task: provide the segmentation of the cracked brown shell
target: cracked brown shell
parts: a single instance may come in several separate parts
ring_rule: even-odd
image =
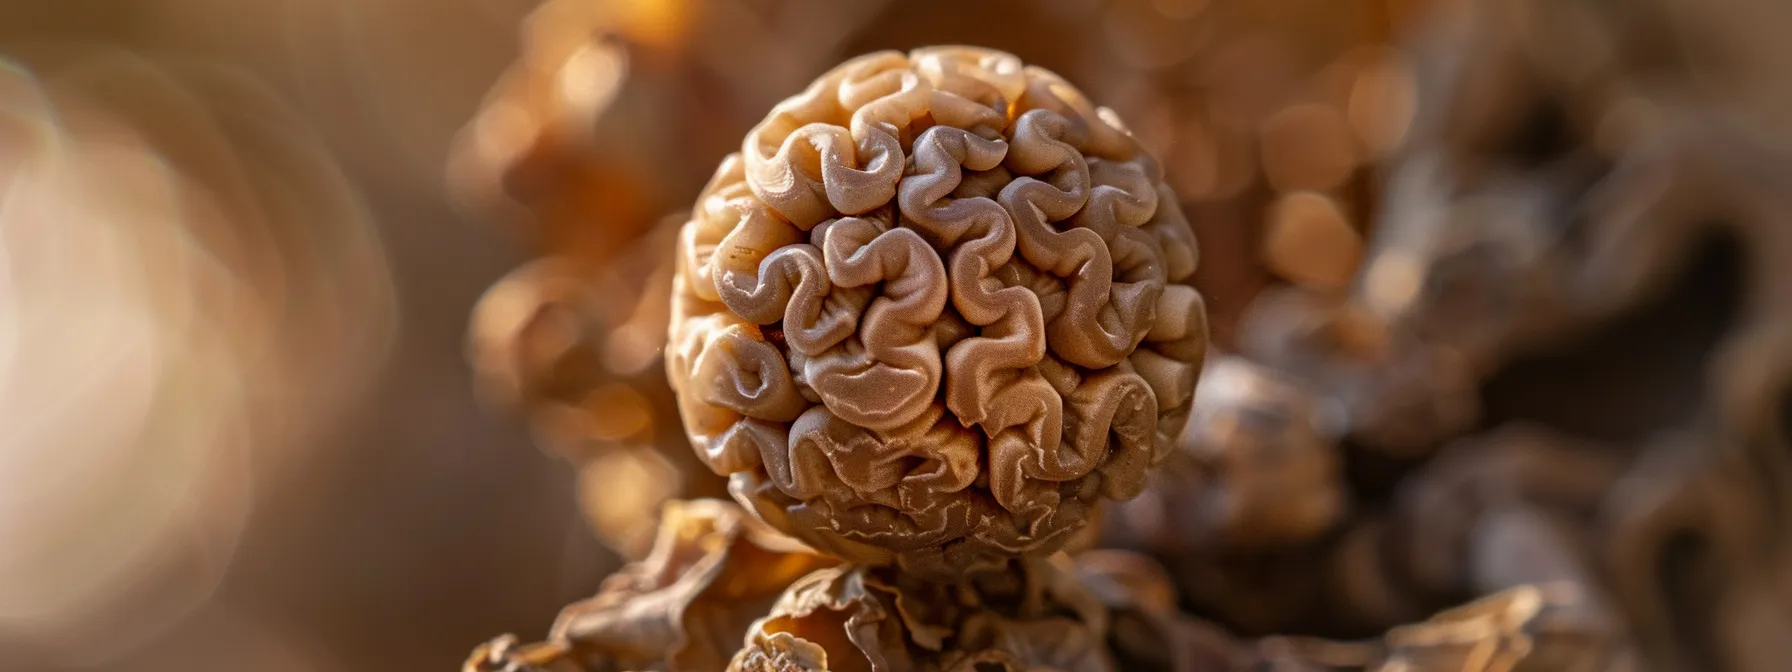
[[[680,235],[667,367],[693,447],[715,472],[730,475],[734,496],[779,529],[850,561],[953,576],[1012,556],[1056,550],[1085,525],[1102,499],[1128,499],[1143,487],[1146,469],[1166,457],[1186,418],[1207,338],[1201,296],[1186,282],[1197,265],[1193,236],[1155,162],[1106,109],[1099,110],[1061,78],[997,51],[953,47],[870,54],[845,63],[775,109],[721,166]]]
[[[847,672],[863,670],[967,672],[1053,670],[1068,672],[1096,672],[1116,669],[1106,647],[1107,613],[1101,601],[1083,588],[1073,574],[1043,559],[1027,559],[973,582],[932,583],[886,568],[848,566],[818,571],[794,583],[766,617],[754,623],[729,669],[734,672]]]
[[[522,646],[509,634],[477,648],[463,669],[467,672],[605,672],[625,670],[721,670],[736,652],[749,625],[768,611],[788,585],[811,572],[834,565],[837,561],[814,552],[756,521],[732,503],[716,500],[673,501],[666,505],[654,549],[646,559],[629,565],[606,580],[596,596],[563,609],[545,642]]]

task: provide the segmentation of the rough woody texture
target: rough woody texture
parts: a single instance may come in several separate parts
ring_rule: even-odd
[[[563,609],[545,642],[520,647],[515,637],[506,635],[476,649],[463,669],[467,672],[583,671],[590,670],[720,670],[739,648],[748,625],[766,612],[786,586],[810,572],[837,564],[833,559],[817,555],[792,540],[765,527],[728,502],[713,500],[671,501],[662,514],[658,537],[651,554],[608,578],[596,596]]]
[[[918,582],[898,571],[845,567],[819,571],[795,583],[764,618],[755,623],[729,670],[743,672],[848,672],[869,670],[958,672],[1056,670],[1068,672],[1105,672],[1116,669],[1105,642],[1108,613],[1102,602],[1082,587],[1075,575],[1045,560],[1028,560],[982,584]]]
[[[1129,499],[1141,491],[1146,470],[1166,457],[1186,418],[1207,338],[1201,298],[1186,282],[1196,267],[1194,239],[1155,162],[1114,119],[1058,77],[998,51],[933,47],[905,55],[887,51],[849,61],[774,109],[718,171],[680,235],[667,366],[687,431],[701,460],[731,480],[734,496],[775,526],[848,561],[946,575],[1059,548],[1089,521],[1101,499]]]

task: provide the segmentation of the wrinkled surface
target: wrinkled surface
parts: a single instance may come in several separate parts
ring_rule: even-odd
[[[1083,588],[1075,575],[1048,561],[1028,559],[976,582],[926,583],[886,569],[843,567],[818,571],[793,584],[766,617],[755,623],[729,669],[744,672],[842,672],[860,670],[973,672],[1096,672],[1116,669],[1104,639],[1108,622],[1103,604]]]
[[[830,0],[777,0],[771,3],[648,1],[542,0],[514,32],[510,26],[483,26],[506,39],[519,32],[519,50],[448,149],[448,195],[466,212],[501,227],[538,258],[499,281],[475,309],[469,346],[481,393],[522,418],[539,446],[569,460],[584,475],[622,464],[621,474],[678,470],[679,476],[636,479],[648,485],[595,488],[581,475],[580,500],[598,538],[627,558],[641,558],[654,534],[657,505],[669,497],[723,497],[727,484],[696,461],[686,444],[659,356],[665,343],[672,241],[682,217],[666,227],[661,218],[683,207],[713,169],[715,156],[726,151],[771,103],[840,56],[842,40],[885,2],[874,0],[841,5]]]
[[[607,578],[596,597],[568,606],[557,619],[546,642],[520,647],[513,636],[501,637],[477,649],[464,668],[468,672],[672,670],[720,670],[734,654],[749,624],[767,611],[787,585],[813,571],[834,565],[837,561],[811,552],[799,543],[764,527],[731,503],[714,500],[672,501],[663,512],[659,536],[650,555]]]
[[[1049,553],[1082,528],[1101,499],[1130,499],[1143,487],[1146,468],[1165,459],[1186,418],[1207,337],[1201,298],[1185,281],[1195,270],[1194,240],[1155,162],[1115,121],[1059,78],[1002,53],[968,48],[929,48],[906,55],[887,51],[848,61],[776,108],[719,169],[680,236],[667,367],[693,447],[714,471],[732,476],[731,492],[767,521],[840,558],[942,576],[995,565],[1014,553]]]

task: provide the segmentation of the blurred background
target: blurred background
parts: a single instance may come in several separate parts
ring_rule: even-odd
[[[454,670],[471,646],[501,632],[543,633],[559,606],[592,593],[607,573],[645,547],[660,500],[721,492],[690,464],[659,368],[666,233],[721,159],[771,106],[844,58],[877,49],[961,42],[1002,49],[1061,73],[1117,112],[1163,160],[1202,247],[1200,278],[1217,347],[1284,364],[1273,338],[1245,344],[1252,302],[1269,290],[1358,311],[1395,330],[1366,338],[1336,315],[1303,333],[1361,351],[1397,346],[1409,326],[1425,361],[1373,360],[1411,380],[1339,383],[1361,454],[1346,465],[1367,507],[1446,437],[1499,420],[1540,418],[1599,440],[1631,440],[1637,409],[1687,409],[1714,335],[1700,335],[1675,375],[1648,379],[1681,395],[1619,402],[1546,378],[1550,363],[1494,379],[1515,352],[1582,321],[1606,320],[1674,265],[1671,225],[1539,232],[1524,223],[1586,219],[1568,204],[1611,173],[1627,176],[1600,207],[1660,203],[1680,187],[1701,194],[1673,212],[1688,221],[1710,200],[1748,201],[1743,246],[1787,251],[1773,170],[1788,144],[1784,44],[1738,37],[1787,17],[1773,3],[1726,0],[1707,13],[1659,0],[1633,11],[1583,3],[1392,0],[547,0],[9,0],[0,3],[0,670]],[[1785,323],[1784,275],[1738,275],[1735,255],[1708,282],[1746,283],[1754,323]],[[1723,389],[1751,409],[1786,372],[1769,343],[1732,357],[1765,373]],[[1494,223],[1426,234],[1437,201],[1468,193],[1503,195],[1502,208],[1445,217]],[[1651,160],[1649,137],[1703,137],[1749,158]],[[1626,325],[1633,335],[1744,319],[1696,297],[1692,313]],[[1602,274],[1569,301],[1547,290],[1573,284],[1549,251],[1567,240]],[[1594,361],[1592,377],[1636,369],[1658,349]],[[1221,614],[1232,627],[1308,628],[1293,621]],[[1449,404],[1489,379],[1491,411]],[[1755,416],[1720,409],[1684,417],[1749,427]],[[1568,412],[1534,400],[1540,387],[1582,400]]]
[[[0,337],[0,670],[303,670],[450,669],[493,630],[543,628],[561,603],[592,589],[610,561],[577,521],[570,472],[533,449],[520,426],[476,404],[463,346],[470,306],[492,281],[523,258],[519,240],[451,209],[442,178],[449,141],[517,50],[517,25],[532,3],[486,0],[20,1],[0,5]]]

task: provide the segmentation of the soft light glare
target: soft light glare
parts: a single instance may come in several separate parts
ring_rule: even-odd
[[[363,383],[389,335],[390,286],[369,223],[335,165],[306,141],[305,131],[253,85],[212,71],[182,74],[126,52],[71,52],[34,70],[12,62],[0,72],[0,641],[23,642],[62,663],[95,664],[115,659],[209,604],[231,561],[258,488],[283,471]]]
[[[208,311],[200,304],[230,305],[232,279],[186,236],[187,218],[217,210],[202,203],[208,196],[165,164],[127,128],[93,113],[58,117],[42,106],[24,126],[38,132],[12,167],[0,216],[0,253],[6,256],[7,282],[0,290],[0,324],[9,325],[7,364],[0,372],[0,481],[0,590],[0,628],[42,632],[64,630],[145,578],[173,538],[233,537],[246,512],[245,491],[213,479],[241,477],[230,470],[241,445],[245,359],[254,344],[232,340],[231,320],[249,316]],[[226,564],[230,544],[207,543],[216,568]],[[187,595],[189,605],[205,597],[202,591]],[[163,608],[179,611],[184,605],[164,602]]]

